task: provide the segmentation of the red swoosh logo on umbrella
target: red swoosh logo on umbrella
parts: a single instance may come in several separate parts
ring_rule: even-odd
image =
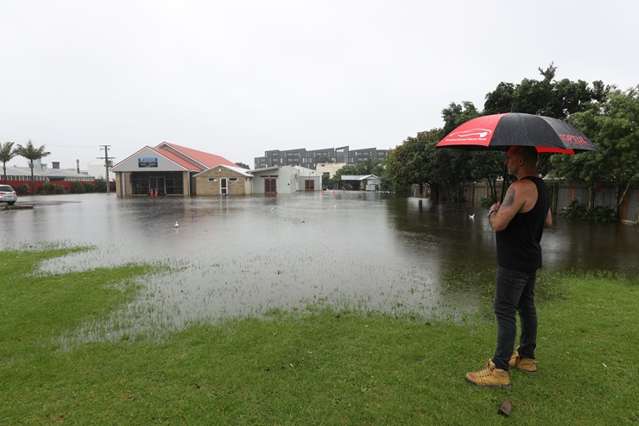
[[[455,132],[445,139],[450,141],[479,140],[487,140],[492,132],[490,129],[480,128],[471,129]]]

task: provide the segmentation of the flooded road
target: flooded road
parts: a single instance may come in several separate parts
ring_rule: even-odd
[[[143,279],[140,296],[101,323],[88,324],[75,334],[83,340],[117,339],[122,336],[150,334],[183,328],[189,324],[236,316],[260,314],[273,309],[294,309],[313,304],[425,316],[458,315],[477,310],[480,283],[493,279],[495,260],[494,238],[482,209],[471,220],[472,209],[424,205],[420,212],[416,199],[387,199],[377,194],[330,192],[301,193],[270,198],[258,197],[170,199],[117,199],[114,195],[92,194],[23,198],[19,201],[36,203],[34,210],[0,211],[0,246],[4,248],[46,244],[91,245],[96,249],[49,261],[41,267],[46,272],[59,272],[138,262],[161,262],[172,269]],[[555,228],[546,231],[543,241],[545,270],[586,270],[639,271],[639,228],[620,225],[573,224],[560,221]]]

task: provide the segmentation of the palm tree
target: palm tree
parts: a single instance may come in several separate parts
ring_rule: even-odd
[[[37,148],[32,144],[31,140],[29,140],[25,147],[19,144],[18,144],[15,150],[16,154],[25,158],[30,161],[31,176],[31,192],[33,193],[34,170],[34,166],[33,162],[51,154],[45,150],[45,146],[43,145]]]
[[[3,176],[5,181],[7,180],[6,169],[6,163],[10,161],[14,157],[17,155],[13,148],[14,142],[8,142],[4,143],[0,143],[0,160],[3,164]]]

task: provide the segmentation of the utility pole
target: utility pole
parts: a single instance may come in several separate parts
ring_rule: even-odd
[[[116,157],[110,157],[108,154],[108,150],[109,150],[111,146],[109,145],[99,145],[102,150],[103,147],[104,151],[104,157],[97,157],[97,159],[104,159],[105,161],[105,169],[106,183],[107,193],[110,193],[109,169],[110,164],[110,160],[114,159]]]

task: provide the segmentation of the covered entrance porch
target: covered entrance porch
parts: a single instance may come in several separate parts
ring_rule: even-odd
[[[177,195],[181,196],[184,195],[184,183],[183,172],[133,172],[130,174],[131,186],[131,195],[149,195],[156,196]]]
[[[177,196],[186,196],[190,195],[190,172],[185,172],[178,171],[174,172],[120,172],[116,173],[116,189],[119,197],[143,196],[152,197]]]

